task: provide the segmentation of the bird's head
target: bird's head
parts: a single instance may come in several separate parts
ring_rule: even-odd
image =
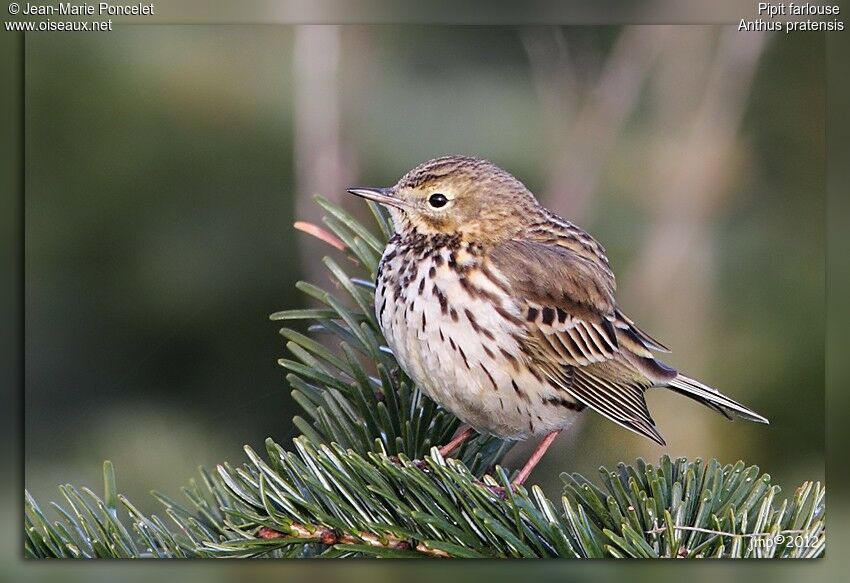
[[[403,235],[416,231],[423,234],[459,235],[464,240],[480,242],[497,242],[513,235],[530,221],[539,205],[527,188],[508,172],[487,161],[465,156],[446,156],[428,161],[411,170],[390,188],[351,188],[349,192],[383,205],[389,209],[396,231]]]

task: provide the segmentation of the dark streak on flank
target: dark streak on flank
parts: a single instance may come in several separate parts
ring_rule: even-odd
[[[528,402],[530,401],[528,394],[524,391],[517,385],[516,381],[512,379],[511,382],[513,388],[515,392],[523,401]]]
[[[479,363],[479,364],[484,371],[492,385],[494,390],[498,391],[498,386],[495,381],[488,369],[485,367],[483,363]],[[501,397],[500,400],[501,402]]]
[[[490,340],[494,340],[494,335],[489,329],[483,328],[478,324],[476,319],[473,314],[469,309],[465,309],[465,314],[471,325],[474,331],[485,336]],[[484,346],[486,352],[492,357],[492,353]]]
[[[499,315],[516,325],[522,324],[522,320],[515,316],[505,309],[500,305],[496,305],[495,309]]]
[[[448,262],[448,266],[453,270],[457,270],[457,264],[455,252],[451,251],[449,255]]]
[[[470,367],[466,356],[465,353],[460,345],[457,346],[458,350],[460,354],[467,369],[470,369]]]
[[[504,348],[500,347],[499,349],[502,356],[508,360],[511,364],[515,371],[519,372],[519,362],[517,358],[512,354],[505,350]]]
[[[574,402],[564,398],[552,396],[542,398],[542,404],[547,405],[560,406],[578,412],[583,410],[587,407],[580,403]]]
[[[488,265],[485,264],[480,266],[480,270],[483,275],[495,286],[499,289],[506,294],[510,295],[510,291],[500,279],[493,274]]]
[[[431,292],[437,297],[441,307],[441,311],[444,316],[448,313],[448,306],[446,297],[439,288],[435,283]]]
[[[478,289],[474,286],[473,286],[466,276],[460,275],[458,281],[461,286],[467,293],[474,298],[478,296]]]
[[[500,298],[496,294],[481,288],[475,286],[468,278],[461,274],[458,281],[467,293],[474,298],[482,298],[495,305],[499,306],[501,302]]]

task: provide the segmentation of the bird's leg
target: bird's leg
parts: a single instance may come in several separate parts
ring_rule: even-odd
[[[451,441],[439,448],[440,454],[444,457],[446,457],[461,446],[475,431],[471,427],[467,427],[455,436]]]
[[[550,433],[544,438],[534,451],[524,466],[520,471],[512,482],[512,486],[517,486],[522,485],[539,462],[559,434],[561,430],[557,430]]]

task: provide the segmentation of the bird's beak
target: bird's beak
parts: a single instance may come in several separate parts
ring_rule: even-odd
[[[383,205],[387,205],[401,208],[405,205],[404,201],[395,196],[393,188],[352,188],[347,191],[357,196],[368,199]]]

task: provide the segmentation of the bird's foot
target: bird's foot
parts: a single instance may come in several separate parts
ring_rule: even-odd
[[[449,442],[439,448],[439,452],[444,458],[447,457],[461,446],[475,431],[470,427],[468,427],[459,433]]]
[[[511,484],[513,488],[522,485],[537,465],[560,432],[560,430],[550,433],[544,438],[534,451],[524,466],[513,480]]]

